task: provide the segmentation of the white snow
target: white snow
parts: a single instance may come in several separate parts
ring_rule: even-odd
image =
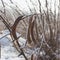
[[[13,46],[13,43],[11,41],[11,37],[9,35],[1,39],[0,40],[1,46],[1,60],[25,60],[23,56],[18,57],[18,53],[19,54]],[[7,30],[3,31],[2,30],[2,34],[0,34],[0,39],[2,36],[3,36],[9,33],[9,31]],[[21,40],[21,42],[26,39],[20,38]],[[21,43],[21,44],[22,44],[22,43]]]

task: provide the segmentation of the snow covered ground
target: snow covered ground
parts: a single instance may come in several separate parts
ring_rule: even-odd
[[[18,53],[19,54],[13,46],[13,44],[12,44],[10,36],[9,35],[5,37],[1,39],[0,40],[1,46],[1,60],[25,60],[23,56],[18,57]],[[8,30],[4,30],[6,31],[2,31],[1,35],[0,33],[0,39],[2,36],[3,36],[7,34],[9,34]],[[19,39],[23,39],[21,41],[25,40],[22,38]]]

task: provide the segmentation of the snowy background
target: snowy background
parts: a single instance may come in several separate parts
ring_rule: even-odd
[[[23,56],[18,57],[18,53],[19,54],[13,46],[13,44],[9,35],[5,36],[7,37],[1,38],[7,34],[9,34],[8,30],[4,30],[6,31],[1,31],[0,37],[1,39],[0,38],[1,48],[1,60],[25,60]],[[24,39],[22,38],[20,38],[21,42],[20,40],[21,46],[23,43],[21,43],[23,41],[24,42]]]

